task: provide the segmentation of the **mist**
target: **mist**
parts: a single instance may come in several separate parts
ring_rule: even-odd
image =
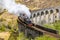
[[[31,14],[28,7],[25,5],[19,3],[18,5],[15,1],[16,0],[1,0],[3,5],[3,8],[7,10],[8,10],[8,12],[15,15],[20,16],[21,12],[22,14],[25,13],[30,19]],[[0,3],[1,3],[1,2],[0,1]]]

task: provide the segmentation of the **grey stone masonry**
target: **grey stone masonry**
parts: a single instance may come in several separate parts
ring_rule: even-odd
[[[60,6],[58,7],[54,7],[42,9],[36,10],[31,11],[31,15],[32,13],[31,17],[31,21],[34,23],[39,25],[42,24],[52,23],[56,21],[56,20],[60,20]]]

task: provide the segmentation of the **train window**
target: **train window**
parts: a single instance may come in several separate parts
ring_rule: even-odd
[[[46,15],[50,12],[46,11],[45,11]]]
[[[56,13],[60,12],[58,11],[60,10],[56,9]]]
[[[40,15],[38,11],[37,16],[39,16]]]
[[[41,16],[44,15],[44,12],[41,12]]]
[[[50,10],[50,13],[53,13],[53,10]]]
[[[37,15],[35,14],[32,16],[35,17]]]

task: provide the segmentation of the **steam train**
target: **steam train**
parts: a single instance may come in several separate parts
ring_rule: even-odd
[[[30,19],[29,17],[28,17],[24,14],[23,14],[19,16],[18,19],[18,24],[19,32],[23,32],[26,37],[28,38],[32,38],[33,39],[38,36],[43,35],[43,33],[38,31],[31,28],[30,27],[34,25],[33,24]],[[29,26],[31,26],[29,27],[25,27],[22,23],[24,23],[28,25]],[[21,22],[21,23],[19,22],[20,20]]]
[[[26,14],[19,14],[21,15],[17,18],[20,19],[21,19],[21,21],[25,22],[28,26],[32,26],[32,22],[31,22],[30,18],[27,17]]]

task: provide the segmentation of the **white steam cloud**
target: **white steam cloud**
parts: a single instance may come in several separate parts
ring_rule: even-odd
[[[7,10],[9,11],[7,12],[14,14],[18,16],[22,13],[25,13],[30,19],[31,14],[28,7],[26,7],[26,5],[19,4],[15,3],[15,0],[1,0],[3,5],[3,8]]]

